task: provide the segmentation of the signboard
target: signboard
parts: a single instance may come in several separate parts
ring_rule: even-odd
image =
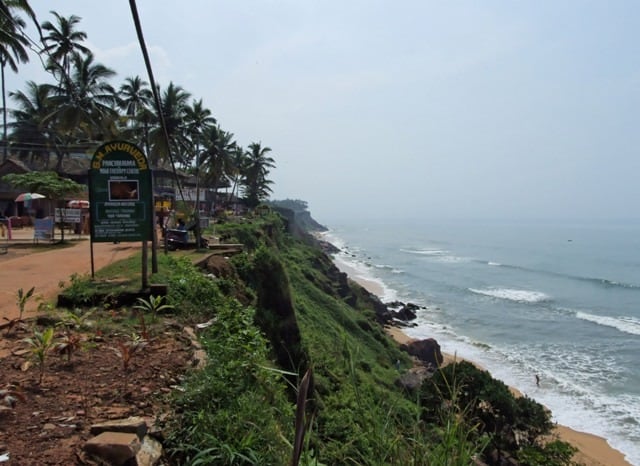
[[[148,240],[152,239],[153,209],[152,203],[153,197],[151,171],[144,153],[136,145],[123,141],[113,141],[104,144],[97,149],[92,159],[89,174],[90,181],[89,188],[91,227],[91,237],[93,242],[126,242]]]
[[[46,218],[44,219],[34,219],[34,240],[37,240],[41,239],[46,240],[53,240],[53,230],[54,226],[52,218]]]
[[[65,209],[55,208],[54,218],[56,223],[62,222],[69,223],[81,223],[81,213],[82,213],[81,209],[77,209],[67,208]]]

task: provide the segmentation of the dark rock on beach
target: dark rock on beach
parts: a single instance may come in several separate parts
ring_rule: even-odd
[[[397,325],[402,326],[406,326],[406,323],[416,319],[417,315],[417,311],[420,309],[425,309],[424,307],[417,305],[413,303],[404,303],[400,301],[394,301],[386,304],[395,320]]]
[[[418,358],[426,367],[436,369],[442,364],[444,360],[440,346],[436,340],[432,338],[428,338],[426,339],[413,341],[407,344],[401,345],[401,348],[409,354]]]

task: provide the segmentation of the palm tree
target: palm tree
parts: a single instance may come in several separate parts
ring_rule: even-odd
[[[127,119],[127,129],[126,133],[130,133],[129,138],[137,138],[139,143],[144,147],[146,153],[148,153],[148,147],[149,143],[148,139],[149,125],[151,120],[152,112],[153,95],[148,83],[139,76],[126,78],[124,83],[120,87],[116,100],[119,108],[124,111]],[[139,135],[139,124],[142,123],[143,131],[141,138]]]
[[[49,68],[57,78],[60,83],[69,79],[70,68],[74,55],[79,54],[90,55],[91,51],[81,43],[87,38],[87,34],[81,31],[77,31],[76,27],[81,20],[79,16],[72,15],[66,18],[53,11],[50,12],[56,17],[56,24],[47,21],[42,24],[42,28],[49,33],[43,39],[45,45],[43,52],[49,56],[48,64]]]
[[[229,162],[228,175],[232,182],[231,190],[227,198],[227,204],[235,197],[241,181],[245,168],[247,160],[246,154],[244,150],[241,146],[235,145],[230,154]]]
[[[27,52],[29,41],[23,31],[26,25],[22,19],[13,13],[14,10],[20,10],[24,11],[35,20],[35,15],[25,0],[7,0],[0,2],[0,67],[2,100],[3,118],[3,162],[8,156],[8,152],[7,129],[8,125],[7,118],[6,95],[5,82],[5,67],[8,66],[13,72],[17,73],[19,63],[27,63],[29,58]]]
[[[204,107],[202,99],[196,101],[194,100],[191,106],[186,106],[184,110],[184,128],[187,138],[191,144],[189,153],[184,153],[181,162],[183,165],[188,166],[195,162],[197,170],[199,163],[198,156],[201,152],[204,136],[216,122],[210,110]]]
[[[153,166],[157,166],[159,162],[168,158],[170,153],[175,153],[179,154],[188,146],[186,142],[187,140],[184,128],[185,110],[188,106],[188,101],[191,95],[181,87],[171,82],[166,90],[162,93],[161,102],[161,109],[165,122],[170,147],[168,147],[161,128],[159,125],[153,128],[150,133],[151,147],[150,154]],[[155,116],[158,122],[159,117]]]
[[[214,126],[206,133],[204,143],[205,149],[202,154],[201,167],[204,173],[203,178],[213,190],[214,194],[214,207],[217,200],[216,197],[218,189],[231,171],[231,154],[235,151],[237,146],[232,133],[223,130],[218,126]]]
[[[200,169],[202,161],[201,149],[203,136],[215,123],[215,118],[211,115],[211,111],[203,106],[202,98],[198,101],[193,101],[192,106],[186,106],[184,110],[184,129],[189,143],[182,155],[180,162],[185,166],[189,166],[195,162],[196,188],[196,201],[194,207],[194,216],[196,223],[196,227],[195,231],[197,244],[201,245],[200,216]]]
[[[117,114],[114,108],[115,101],[114,90],[107,80],[115,75],[114,71],[99,63],[94,63],[94,56],[90,53],[85,57],[78,54],[73,55],[71,62],[71,73],[66,81],[66,85],[59,86],[55,95],[51,97],[56,112],[52,115],[56,120],[58,129],[63,138],[63,147],[57,150],[58,160],[56,170],[60,170],[62,166],[62,160],[67,151],[69,144],[83,140],[88,141],[103,140],[114,136],[117,132],[116,126]]]
[[[267,178],[271,168],[275,168],[275,160],[266,154],[272,150],[268,147],[261,147],[261,143],[253,143],[249,145],[246,154],[246,162],[242,179],[243,183],[246,202],[249,208],[256,207],[261,201],[267,199],[269,195],[272,191],[270,186],[273,182]]]
[[[139,75],[134,77],[127,77],[124,82],[120,87],[118,99],[118,106],[124,111],[129,121],[135,123],[135,119],[139,112],[144,108],[148,108],[152,101],[152,93],[147,82],[143,80]]]
[[[47,84],[37,84],[32,81],[27,81],[25,91],[10,92],[9,96],[15,102],[16,108],[11,113],[13,120],[11,138],[17,146],[17,152],[25,156],[30,156],[32,162],[35,156],[43,156],[46,160],[47,168],[50,150],[53,145],[52,141],[56,133],[51,125],[52,121],[50,117],[52,113],[50,98],[55,90],[54,86]]]

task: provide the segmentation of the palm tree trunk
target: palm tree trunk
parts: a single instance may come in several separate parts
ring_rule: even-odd
[[[2,98],[3,118],[3,162],[7,160],[8,156],[7,126],[7,117],[6,100],[5,77],[5,64],[3,61],[1,64]]]
[[[200,155],[196,155],[196,164],[197,162],[196,171],[196,199],[194,213],[195,220],[196,224],[195,227],[196,245],[196,249],[201,249],[201,239],[200,222],[199,207],[200,185],[200,168],[199,170],[201,160],[200,159]]]

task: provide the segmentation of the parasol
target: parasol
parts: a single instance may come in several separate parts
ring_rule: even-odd
[[[67,202],[67,207],[70,208],[81,208],[88,209],[90,205],[88,200],[71,200]]]
[[[38,193],[21,193],[15,200],[15,202],[22,202],[45,198],[46,196],[43,195]]]

